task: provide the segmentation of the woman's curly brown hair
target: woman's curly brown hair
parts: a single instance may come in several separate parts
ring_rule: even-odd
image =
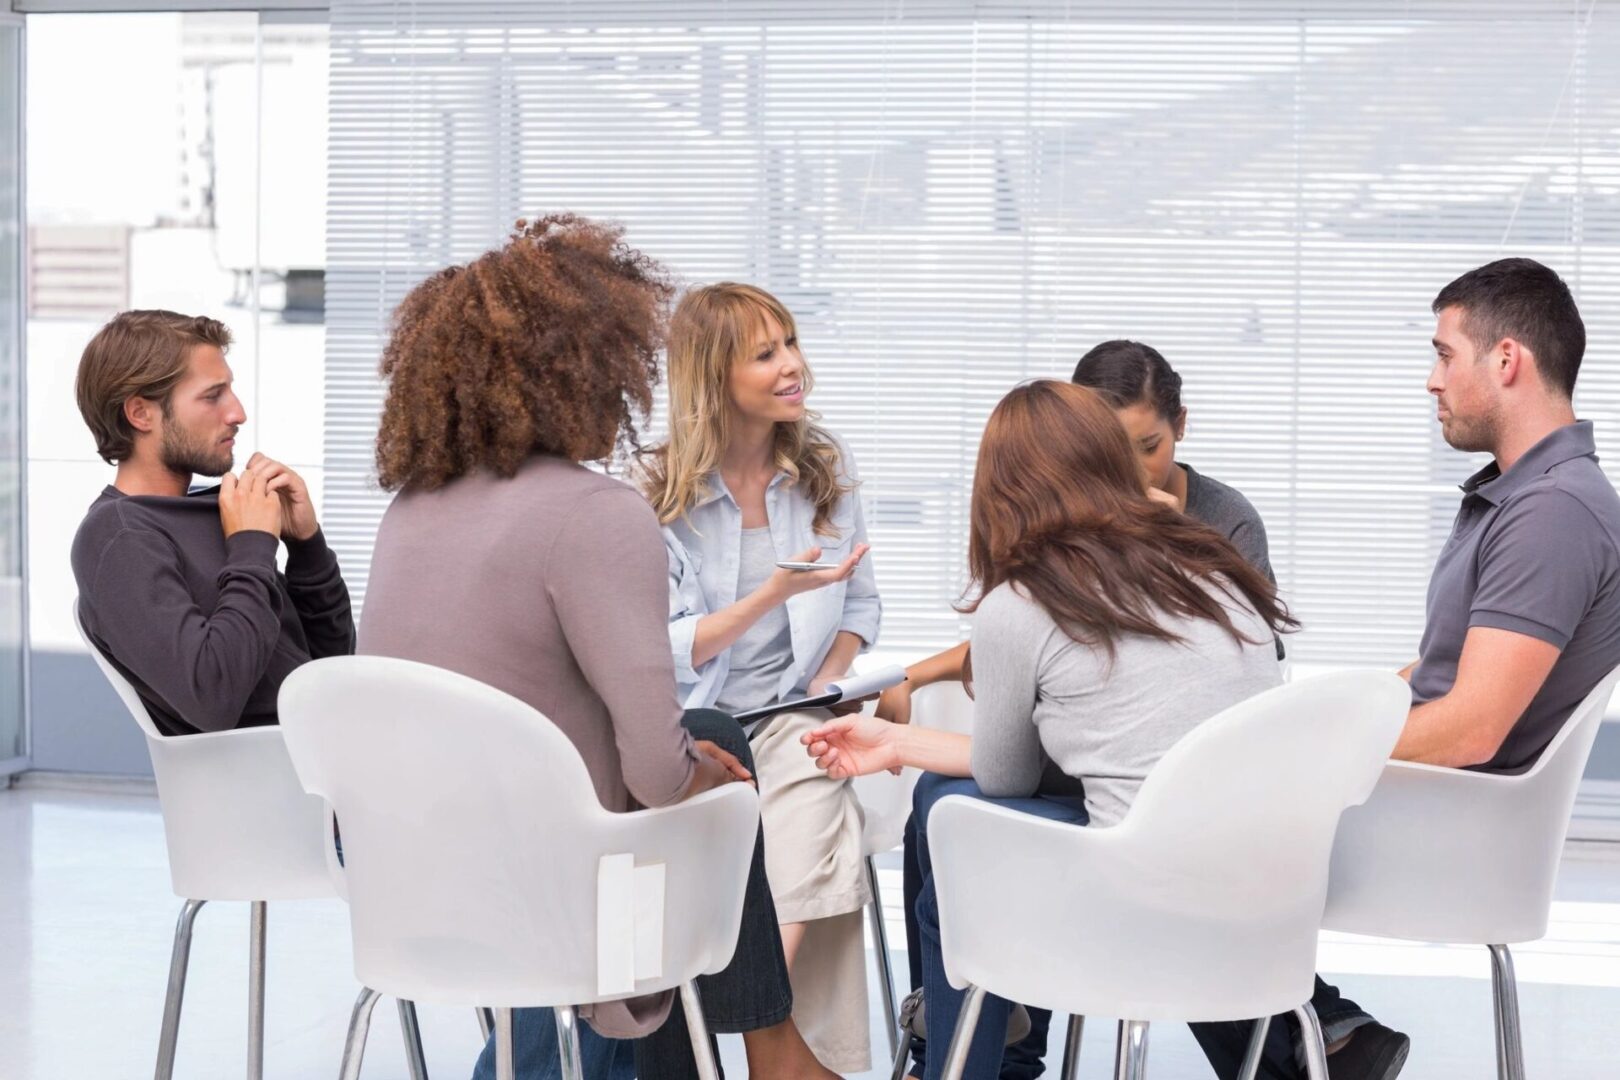
[[[621,447],[637,448],[636,413],[644,420],[651,408],[673,286],[662,266],[622,242],[623,228],[558,213],[529,223],[521,220],[507,243],[466,265],[446,268],[418,285],[395,310],[393,334],[382,357],[381,374],[390,382],[377,439],[377,479],[383,489],[433,489],[480,467],[510,477],[532,453],[550,453],[576,461],[605,460]]]

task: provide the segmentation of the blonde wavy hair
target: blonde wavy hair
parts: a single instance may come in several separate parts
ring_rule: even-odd
[[[771,317],[780,325],[787,341],[797,337],[796,321],[782,303],[765,290],[746,284],[722,282],[690,289],[680,301],[672,319],[668,341],[669,435],[666,442],[639,455],[642,490],[664,525],[682,516],[707,493],[707,478],[719,465],[732,434],[734,415],[727,388],[731,369],[751,353],[757,336]],[[814,505],[813,531],[821,535],[836,535],[831,513],[851,486],[840,479],[840,452],[831,434],[818,425],[819,415],[808,410],[796,423],[777,423],[774,462]],[[815,384],[808,362],[804,363],[803,382],[806,395]]]

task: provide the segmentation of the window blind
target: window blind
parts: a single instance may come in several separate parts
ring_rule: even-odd
[[[1246,3],[1233,5],[923,0],[818,4],[332,0],[325,520],[358,598],[384,497],[370,479],[381,390],[375,371],[391,308],[427,273],[498,244],[517,217],[564,209],[624,222],[631,242],[691,282],[744,279],[773,290],[794,312],[819,383],[811,402],[859,457],[889,646],[920,650],[955,643],[968,625],[952,608],[964,589],[968,499],[979,431],[999,395],[1024,378],[1068,377],[1081,353],[1105,338],[1133,337],[1157,346],[1182,374],[1190,427],[1179,458],[1247,493],[1264,517],[1283,594],[1307,627],[1292,646],[1297,660],[1395,665],[1415,656],[1428,575],[1460,498],[1455,485],[1481,463],[1444,445],[1426,391],[1434,294],[1458,273],[1502,255],[1530,255],[1558,268],[1578,295],[1591,340],[1576,410],[1594,421],[1605,466],[1620,462],[1620,303],[1620,10],[1595,3]]]

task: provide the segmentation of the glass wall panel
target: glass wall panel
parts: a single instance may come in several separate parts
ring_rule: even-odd
[[[26,629],[23,544],[22,335],[23,287],[22,264],[22,134],[23,28],[19,21],[0,21],[0,773],[13,771],[24,763],[27,747],[25,688]]]
[[[33,281],[26,307],[29,431],[28,457],[34,768],[112,773],[145,773],[149,767],[144,744],[84,652],[70,618],[76,588],[67,553],[85,511],[115,474],[98,456],[74,401],[74,376],[83,347],[110,315],[129,308],[162,308],[221,319],[235,336],[228,357],[249,419],[238,439],[237,465],[259,450],[301,471],[319,501],[321,491],[324,325],[324,254],[327,28],[323,23],[264,22],[254,11],[31,15],[28,26],[28,255]]]

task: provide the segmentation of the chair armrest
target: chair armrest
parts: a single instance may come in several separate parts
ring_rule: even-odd
[[[1568,824],[1568,807],[1549,805],[1529,776],[1500,775],[1407,762],[1390,762],[1365,804],[1345,810],[1335,839],[1325,928],[1425,941],[1475,943],[1531,940],[1543,934],[1563,838]]]
[[[759,839],[758,796],[749,784],[731,783],[670,806],[621,814],[603,813],[596,818],[593,842],[600,856],[631,854],[637,867],[664,865],[664,970],[690,970],[712,973],[726,966],[735,952],[746,884]]]
[[[1242,875],[1226,874],[1218,889],[1206,875],[1190,876],[1139,837],[1129,823],[1111,828],[1093,828],[1048,821],[961,796],[948,796],[931,810],[928,832],[946,972],[954,985],[973,982],[1005,997],[1059,1010],[1147,1019],[1238,1019],[1290,1009],[1309,996],[1323,890],[1285,902],[1263,866]],[[1204,1015],[1166,1014],[1163,1002],[1204,999]]]
[[[169,848],[171,873],[176,893],[193,898],[272,900],[332,896],[335,890],[327,868],[327,850],[331,847],[326,804],[304,791],[293,768],[280,727],[270,726],[184,736],[148,739]]]

